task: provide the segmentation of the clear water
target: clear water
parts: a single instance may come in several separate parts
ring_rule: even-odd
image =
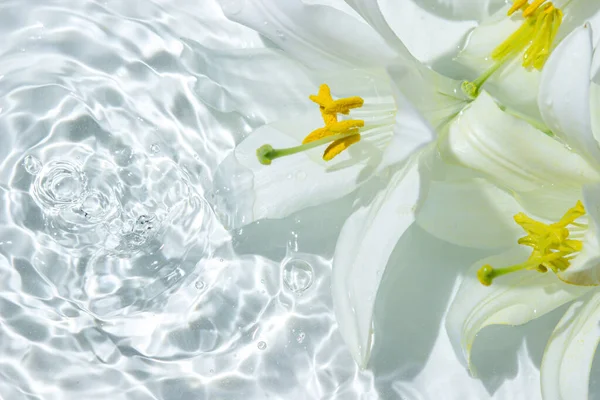
[[[350,197],[276,221],[261,221],[234,232],[225,231],[215,216],[211,177],[221,161],[248,132],[276,116],[276,108],[259,113],[245,107],[272,73],[261,69],[263,42],[256,34],[224,19],[213,0],[103,0],[6,0],[0,3],[0,210],[0,398],[13,400],[124,399],[401,399],[482,398],[482,393],[512,400],[514,393],[536,393],[536,366],[545,337],[525,345],[522,334],[542,326],[547,338],[557,315],[514,332],[499,343],[490,341],[496,363],[482,370],[482,381],[472,380],[454,359],[440,324],[458,268],[478,258],[427,237],[416,228],[399,246],[396,256],[416,265],[426,258],[447,266],[432,279],[431,272],[412,268],[389,274],[381,291],[390,294],[377,303],[377,337],[370,370],[359,371],[341,341],[331,307],[329,275],[336,236],[353,203]],[[518,362],[521,378],[514,378]]]

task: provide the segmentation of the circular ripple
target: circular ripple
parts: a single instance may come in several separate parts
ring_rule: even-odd
[[[33,195],[42,208],[49,211],[55,211],[79,204],[85,193],[87,183],[87,179],[85,175],[78,166],[70,162],[58,160],[50,162],[44,166],[35,180],[33,188]]]

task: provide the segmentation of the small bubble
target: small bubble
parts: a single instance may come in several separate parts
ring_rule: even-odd
[[[296,177],[298,180],[305,180],[307,176],[306,172],[302,171],[298,171],[300,172],[297,172]]]
[[[266,342],[262,341],[258,342],[257,346],[259,350],[265,350],[267,346]]]
[[[150,149],[152,153],[152,154],[156,154],[160,152],[160,148],[158,144],[154,143],[156,144],[152,144]]]
[[[310,264],[303,260],[297,259],[292,259],[285,264],[283,270],[283,282],[293,293],[300,293],[309,288],[313,280],[313,270]]]
[[[300,331],[297,336],[296,339],[299,344],[303,343],[304,339],[305,339],[306,335],[304,332]]]
[[[279,30],[276,30],[276,35],[282,40],[286,40],[286,38],[283,32]]]
[[[27,155],[24,159],[23,164],[25,169],[29,174],[36,175],[40,170],[42,166],[42,164],[40,160],[33,156],[29,155]]]
[[[195,283],[195,285],[196,289],[201,290],[203,290],[205,287],[205,282],[201,280],[200,280]]]

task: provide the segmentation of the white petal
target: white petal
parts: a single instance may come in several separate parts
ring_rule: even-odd
[[[545,351],[540,370],[542,395],[545,400],[588,399],[588,394],[590,371],[595,353],[600,339],[600,330],[598,326],[600,319],[600,292],[596,291],[592,295],[586,296],[585,300],[572,304],[556,327],[550,338]]]
[[[592,163],[600,163],[600,148],[592,133],[590,107],[590,76],[592,57],[592,34],[590,26],[585,25],[573,31],[554,51],[543,70],[538,100],[541,113],[545,122],[554,133],[562,138],[577,152],[587,157]]]
[[[384,150],[392,135],[391,131],[381,135],[378,142],[362,140],[329,162],[322,161],[321,156],[325,146],[275,160],[268,167],[259,163],[256,156],[256,149],[265,144],[269,144],[276,148],[287,148],[299,145],[304,137],[313,130],[323,125],[320,114],[313,111],[299,117],[270,124],[256,130],[236,148],[234,152],[219,166],[214,179],[217,188],[215,201],[218,213],[227,227],[233,229],[263,218],[282,218],[296,211],[342,197],[354,190],[370,176],[382,159]]]
[[[407,166],[394,174],[384,191],[378,194],[370,204],[362,206],[348,218],[341,231],[337,244],[333,261],[332,282],[332,293],[335,313],[341,334],[356,361],[361,367],[365,367],[370,357],[372,334],[372,322],[373,308],[378,288],[390,255],[397,242],[414,221],[414,214],[426,182],[420,177],[418,157],[409,162]],[[370,197],[368,192],[365,197]]]
[[[464,41],[468,32],[476,26],[476,21],[469,19],[457,18],[456,14],[463,12],[456,7],[462,7],[455,1],[445,5],[425,5],[423,1],[415,1],[405,0],[401,1],[391,0],[379,0],[381,11],[390,27],[408,49],[412,55],[422,62],[432,64],[437,60],[455,54]],[[482,11],[476,6],[471,5],[470,10],[475,15]],[[477,1],[477,5],[485,6],[485,1]]]
[[[564,271],[558,273],[559,278],[569,283],[577,285],[600,285],[600,241],[598,233],[598,229],[600,225],[600,184],[594,185],[586,185],[583,189],[583,202],[589,217],[588,222],[589,226],[585,234],[582,251],[573,259],[571,265]]]
[[[231,0],[227,0],[228,7],[222,7],[229,18],[252,28],[268,38],[282,49],[309,66],[323,68],[339,68],[341,64],[350,67],[357,66],[361,67],[383,65],[397,57],[396,51],[390,48],[385,42],[368,24],[337,8],[321,4],[307,4],[301,0],[233,0],[235,6],[231,7]]]
[[[508,325],[520,325],[539,317],[572,300],[586,293],[590,289],[566,284],[551,273],[544,274],[532,271],[522,271],[509,274],[495,279],[489,288],[483,285],[477,279],[477,270],[486,263],[496,267],[509,266],[523,262],[528,258],[530,251],[524,247],[517,247],[504,253],[481,260],[472,267],[461,284],[449,310],[446,320],[447,332],[455,350],[469,367],[473,371],[470,361],[471,348],[478,332],[486,326],[497,324]]]
[[[537,98],[540,76],[540,72],[536,70],[528,70],[522,67],[523,59],[519,56],[509,62],[493,74],[484,85],[485,90],[489,92],[503,104],[533,118],[539,118],[539,112],[537,102]],[[522,23],[516,16],[510,18],[505,15],[508,7],[504,7],[495,14],[472,31],[465,46],[456,58],[457,62],[472,70],[472,79],[476,78],[489,68],[493,66],[495,62],[491,57],[493,50],[519,28]]]
[[[484,173],[494,182],[510,190],[527,192],[552,185],[556,188],[572,188],[588,182],[593,182],[599,178],[597,172],[579,155],[570,151],[562,144],[520,119],[500,110],[489,95],[484,92],[451,123],[448,135],[441,138],[440,149],[449,162],[454,162]]]
[[[478,248],[495,248],[506,247],[514,244],[522,234],[522,230],[513,220],[513,215],[523,210],[517,202],[514,197],[482,178],[469,178],[459,180],[431,181],[427,197],[417,215],[417,221],[418,225],[435,237],[460,246]]]

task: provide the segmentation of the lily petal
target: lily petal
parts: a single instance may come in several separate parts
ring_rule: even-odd
[[[590,372],[595,352],[600,341],[600,333],[598,326],[600,319],[600,293],[595,292],[583,300],[571,305],[551,335],[544,354],[540,370],[542,395],[545,400],[586,399],[588,395]]]
[[[600,222],[600,184],[583,186],[583,200],[588,216],[588,226],[583,242],[583,247],[581,251],[572,261],[571,265],[564,271],[558,273],[559,278],[569,283],[577,285],[600,285],[600,239],[598,235],[598,229]]]
[[[266,37],[289,54],[311,67],[319,68],[362,67],[381,66],[397,58],[397,54],[368,24],[352,15],[332,6],[321,4],[308,4],[301,0],[246,0],[245,2],[237,1],[226,1],[223,10],[230,19],[252,28]]]
[[[364,368],[369,360],[372,341],[372,323],[373,309],[377,292],[389,258],[397,242],[414,221],[415,210],[426,186],[426,182],[419,171],[418,157],[415,157],[402,169],[393,175],[383,192],[379,193],[370,204],[362,206],[348,218],[341,231],[337,244],[333,261],[332,282],[332,291],[334,310],[341,334],[357,363]]]
[[[580,154],[587,156],[590,161],[600,166],[600,148],[592,133],[590,105],[590,77],[593,47],[591,26],[587,24],[576,29],[558,45],[543,70],[538,99],[540,111],[544,121],[553,132],[561,137]]]
[[[417,224],[432,235],[440,239],[459,246],[477,248],[498,248],[510,246],[523,234],[519,226],[509,217],[523,210],[513,196],[482,178],[467,178],[458,180],[431,181],[428,194],[417,216]]]
[[[474,374],[474,369],[470,362],[471,349],[477,333],[486,326],[497,324],[508,325],[520,325],[539,317],[572,300],[584,295],[590,289],[566,284],[550,273],[542,274],[536,272],[526,271],[515,272],[495,279],[491,286],[484,286],[477,280],[477,271],[482,265],[505,266],[517,264],[528,258],[530,251],[523,247],[515,247],[507,252],[484,259],[473,265],[461,284],[456,295],[451,304],[446,320],[446,329],[455,351]]]
[[[502,111],[487,93],[483,92],[478,98],[451,123],[448,134],[440,139],[440,150],[448,163],[456,163],[484,173],[495,183],[512,191],[528,192],[548,186],[565,189],[576,188],[586,183],[597,181],[599,177],[597,172],[579,155],[569,150],[562,144],[532,126],[523,120]]]

